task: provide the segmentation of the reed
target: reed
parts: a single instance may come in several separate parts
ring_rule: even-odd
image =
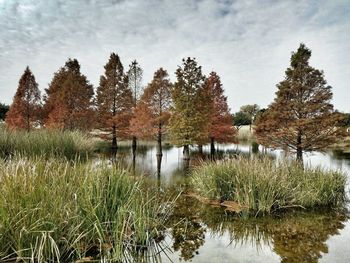
[[[156,189],[145,185],[144,181],[132,177],[124,170],[120,168],[101,163],[97,166],[91,162],[79,163],[72,163],[68,161],[38,158],[34,159],[14,159],[6,161],[0,160],[0,261],[14,259],[30,262],[69,262],[89,256],[99,259],[121,261],[127,258],[139,256],[141,252],[147,250],[162,235],[163,223],[167,218],[171,208],[172,201],[164,200],[160,201]]]
[[[191,185],[199,194],[208,198],[215,199],[235,201],[241,205],[245,210],[255,214],[264,213],[270,213],[277,210],[292,207],[302,207],[304,208],[322,206],[336,206],[345,200],[345,192],[346,176],[342,173],[338,171],[325,170],[319,167],[315,168],[306,167],[304,169],[294,162],[282,161],[277,162],[268,158],[237,158],[239,159],[215,163],[208,163],[198,167],[194,171],[191,180]]]
[[[78,158],[84,158],[94,150],[94,143],[91,137],[84,133],[77,131],[40,130],[30,132],[20,131],[11,131],[1,128],[0,131],[0,158],[8,158],[12,156],[19,155],[29,157],[41,157],[52,158],[50,157],[72,159]]]

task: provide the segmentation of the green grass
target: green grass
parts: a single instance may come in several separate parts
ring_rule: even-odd
[[[67,161],[60,160],[28,159],[13,159],[7,161],[0,160],[0,260],[15,259],[34,262],[69,262],[91,255],[101,259],[120,261],[132,258],[156,244],[155,240],[160,237],[164,222],[171,208],[171,203],[166,200],[159,201],[157,190],[149,186],[145,187],[145,182],[136,179],[120,168],[102,164],[96,165],[90,162],[73,164]]]
[[[297,164],[284,161],[278,162],[265,158],[261,159],[257,158],[252,159],[241,158],[225,162],[204,164],[194,170],[191,180],[191,184],[197,193],[207,198],[225,200],[235,201],[244,207],[246,211],[256,214],[261,213],[270,213],[277,210],[292,207],[299,207],[336,206],[345,200],[345,190],[346,179],[345,175],[337,171],[324,170],[320,168],[308,168],[303,169]]]
[[[72,132],[68,131],[42,130],[38,130],[27,133],[23,131],[10,131],[2,128],[0,131],[0,158],[6,158],[17,155],[29,157],[42,157],[51,158],[49,157],[71,159],[80,158],[84,158],[94,150],[94,142],[92,138],[81,132],[76,131]]]

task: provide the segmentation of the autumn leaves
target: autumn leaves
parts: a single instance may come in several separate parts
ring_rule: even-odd
[[[37,83],[28,67],[21,79],[12,105],[6,119],[7,126],[12,129],[29,129],[41,127],[65,130],[78,130],[89,131],[94,128],[102,131],[100,135],[112,140],[112,150],[117,150],[117,140],[132,139],[136,148],[136,139],[154,139],[158,142],[157,154],[162,156],[162,141],[164,135],[175,144],[185,148],[185,156],[189,156],[189,145],[203,145],[211,141],[224,142],[232,142],[236,133],[232,120],[219,76],[215,72],[211,72],[207,78],[203,73],[201,68],[193,58],[184,59],[182,65],[175,71],[176,79],[175,83],[171,83],[168,73],[165,69],[161,68],[156,71],[152,80],[144,89],[142,85],[142,70],[136,60],[129,67],[128,71],[125,71],[119,56],[112,52],[104,68],[104,73],[100,78],[100,82],[95,95],[93,87],[80,71],[80,65],[76,59],[69,59],[64,66],[57,71],[47,89],[42,103]]]

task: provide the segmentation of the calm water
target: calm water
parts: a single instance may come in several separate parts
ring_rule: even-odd
[[[177,202],[168,233],[163,245],[168,246],[170,250],[166,253],[162,253],[159,260],[163,262],[177,262],[181,261],[204,262],[350,262],[350,223],[348,213],[336,211],[294,211],[283,214],[254,219],[240,218],[230,215],[226,215],[224,211],[219,208],[212,208],[202,204],[189,197],[181,196]],[[139,148],[137,157],[135,161],[135,169],[155,178],[168,187],[179,187],[184,181],[184,176],[182,158],[182,149],[169,146],[164,148],[160,175],[157,170],[156,150],[154,146],[143,146]],[[304,165],[319,166],[332,169],[340,169],[350,175],[350,154],[344,154],[340,152],[329,152],[324,154],[315,152],[304,156]],[[218,149],[223,158],[236,154],[251,155],[253,151],[251,145],[219,145]],[[278,159],[284,156],[282,151],[265,150],[264,152]],[[125,148],[126,161],[132,166],[132,162],[128,156],[129,149]],[[204,147],[204,152],[209,152],[209,147]],[[196,154],[193,148],[194,158]],[[349,184],[346,191],[349,192]]]

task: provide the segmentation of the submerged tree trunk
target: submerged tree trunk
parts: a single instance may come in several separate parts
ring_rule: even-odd
[[[190,157],[189,152],[189,145],[184,145],[183,153],[183,157],[184,161],[189,161]]]
[[[158,155],[157,153],[157,177],[160,178],[161,174],[161,169],[162,155]]]
[[[198,145],[198,151],[200,155],[203,155],[203,145]]]
[[[134,158],[136,156],[137,142],[137,138],[134,136],[133,135],[132,142],[132,152]]]
[[[116,127],[114,124],[112,127],[112,154],[114,154],[114,156],[117,152],[117,140],[116,131]]]
[[[211,137],[211,138],[210,153],[212,157],[214,156],[216,151],[215,148],[215,144],[214,137]]]
[[[157,142],[157,151],[156,153],[157,157],[160,156],[160,158],[163,154],[162,153],[162,135],[161,130],[158,131]]]

